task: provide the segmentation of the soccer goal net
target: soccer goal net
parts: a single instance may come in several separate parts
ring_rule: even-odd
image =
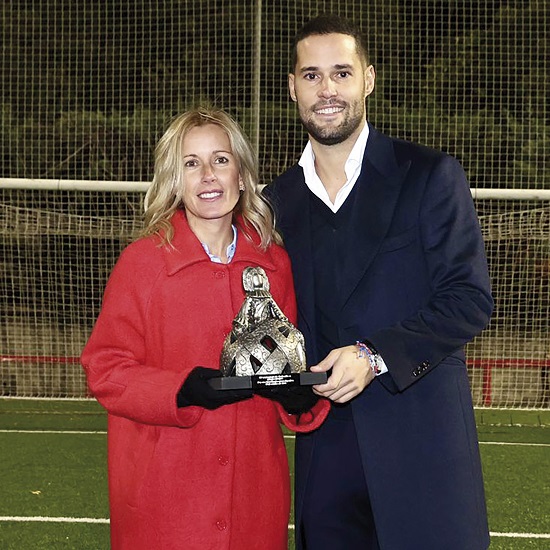
[[[100,307],[103,290],[110,271],[122,248],[135,235],[143,197],[141,193],[66,192],[2,189],[0,193],[0,261],[2,268],[0,283],[0,313],[2,320],[0,331],[0,395],[44,397],[86,397],[87,391],[79,357]]]
[[[486,248],[495,302],[495,309],[488,329],[466,347],[474,401],[478,406],[535,407],[547,407],[550,399],[550,334],[549,330],[550,308],[550,202],[502,200],[476,201]]]
[[[0,338],[0,395],[46,397],[87,397],[86,383],[78,358],[100,309],[102,295],[107,278],[122,248],[135,237],[140,227],[143,192],[54,191],[2,189],[0,193],[0,253],[3,275],[0,281],[0,312],[2,319]],[[488,256],[496,307],[489,328],[467,346],[468,366],[475,405],[479,406],[536,408],[547,406],[549,397],[550,341],[548,320],[550,316],[550,206],[546,201],[476,200]]]

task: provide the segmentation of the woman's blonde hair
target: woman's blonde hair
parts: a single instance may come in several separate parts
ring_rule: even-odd
[[[158,235],[162,244],[170,244],[173,238],[174,230],[170,220],[174,213],[185,206],[182,199],[184,182],[182,152],[183,140],[192,128],[211,124],[219,126],[227,133],[233,153],[237,160],[239,173],[245,186],[232,215],[241,214],[245,225],[242,229],[246,232],[247,226],[252,226],[260,236],[260,245],[264,250],[272,243],[281,244],[281,236],[276,232],[273,212],[268,202],[260,193],[258,182],[258,163],[251,145],[240,126],[224,111],[209,106],[201,106],[188,111],[175,118],[157,144],[155,151],[155,164],[153,181],[146,194],[144,204],[145,210],[143,236]]]

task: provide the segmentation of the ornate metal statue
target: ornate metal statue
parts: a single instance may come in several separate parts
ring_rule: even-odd
[[[220,368],[223,376],[245,376],[301,373],[306,371],[305,349],[303,335],[288,320],[278,306],[269,291],[269,282],[265,271],[260,267],[247,267],[243,273],[243,284],[246,294],[242,307],[233,322],[232,330],[225,340],[221,357]]]

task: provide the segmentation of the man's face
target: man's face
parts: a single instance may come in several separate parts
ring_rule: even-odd
[[[312,139],[324,145],[334,145],[350,139],[355,140],[360,132],[366,119],[365,98],[373,91],[375,75],[372,65],[365,67],[357,51],[354,37],[342,34],[330,34],[326,35],[312,35],[297,43],[297,61],[294,73],[289,75],[289,87],[291,98],[297,102],[300,119]]]

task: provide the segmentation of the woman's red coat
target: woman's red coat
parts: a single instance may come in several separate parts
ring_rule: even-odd
[[[176,408],[176,396],[188,373],[197,365],[218,368],[222,343],[244,299],[242,272],[246,266],[262,266],[268,275],[274,299],[292,323],[297,318],[290,264],[285,250],[275,245],[263,253],[239,230],[236,254],[230,264],[212,263],[188,225],[185,216],[179,211],[173,218],[175,232],[173,247],[159,246],[155,238],[140,239],[125,248],[107,283],[102,310],[81,358],[91,391],[108,412],[108,459],[112,549],[280,550],[286,548],[290,501],[290,484],[287,457],[280,422],[295,431],[309,431],[321,425],[330,405],[323,399],[310,412],[298,418],[287,414],[277,403],[258,397],[210,411],[197,407]]]

